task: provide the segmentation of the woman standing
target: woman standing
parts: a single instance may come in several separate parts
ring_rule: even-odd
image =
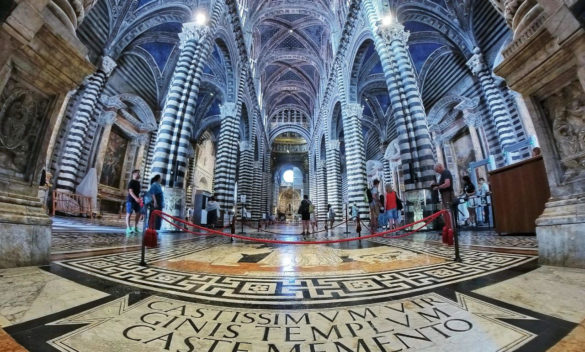
[[[164,195],[161,184],[160,185],[161,176],[158,174],[151,178],[150,182],[150,186],[147,192],[151,199],[153,206],[153,210],[162,210],[164,205]],[[160,231],[161,225],[161,217],[157,216],[155,219],[155,229]]]

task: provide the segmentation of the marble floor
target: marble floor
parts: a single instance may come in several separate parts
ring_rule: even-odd
[[[54,223],[51,262],[48,266],[0,270],[0,351],[240,351],[286,352],[409,351],[585,351],[585,270],[538,266],[537,241],[534,236],[499,236],[489,230],[460,232],[461,263],[454,261],[454,247],[443,244],[438,233],[429,230],[401,238],[389,236],[330,244],[279,244],[240,240],[218,235],[205,236],[182,233],[159,233],[159,247],[145,250],[146,267],[141,265],[140,236],[127,236],[119,225],[58,217]],[[300,226],[274,225],[263,231],[245,227],[245,235],[262,240],[301,241]],[[355,228],[342,226],[309,236],[306,241],[340,240],[354,236]]]

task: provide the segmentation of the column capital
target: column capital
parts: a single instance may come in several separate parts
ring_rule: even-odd
[[[115,60],[109,56],[103,56],[100,65],[99,69],[103,72],[108,76],[110,76],[113,71],[117,66],[117,64]]]
[[[318,168],[326,168],[326,160],[319,160],[317,163]]]
[[[200,43],[204,41],[207,37],[210,32],[209,27],[205,25],[199,25],[194,22],[183,23],[182,31],[179,35],[181,46],[183,46],[188,42],[192,40],[196,42],[196,43]]]
[[[474,55],[467,61],[467,65],[468,67],[471,71],[473,75],[477,75],[481,72],[487,69],[487,66],[483,57],[483,55],[480,50],[477,46],[474,50]]]
[[[405,27],[401,24],[397,22],[389,25],[385,25],[379,24],[376,29],[377,34],[382,38],[385,42],[390,43],[397,40],[406,45],[408,41],[410,35],[409,31],[405,30]]]
[[[251,146],[251,144],[247,141],[244,140],[239,142],[240,151],[242,152],[244,151],[248,151],[252,149]]]
[[[333,139],[335,140],[330,140],[328,144],[328,149],[333,150],[339,150],[340,148],[340,143],[338,139]]]
[[[106,110],[99,116],[97,121],[100,126],[102,126],[113,125],[116,120],[117,116],[117,115],[116,111],[108,110]]]
[[[141,134],[137,136],[136,135],[135,141],[141,146],[142,146],[146,145],[150,138],[149,137],[147,134]]]
[[[220,113],[222,118],[227,116],[234,117],[236,116],[237,109],[237,105],[238,104],[229,102],[221,105],[220,106]]]
[[[363,111],[364,107],[361,104],[357,103],[350,103],[346,105],[347,116],[357,116],[359,120],[360,119],[361,119],[363,115]]]

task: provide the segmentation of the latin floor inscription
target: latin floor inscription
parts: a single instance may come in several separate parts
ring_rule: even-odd
[[[62,351],[106,351],[241,352],[316,352],[431,351],[479,350],[484,351],[512,351],[534,338],[533,334],[498,319],[533,319],[527,316],[489,304],[460,293],[456,302],[435,294],[426,294],[407,299],[376,304],[337,308],[302,310],[270,310],[218,307],[153,296],[128,307],[126,296],[80,314],[51,323],[53,325],[88,324],[68,334],[49,341],[52,346]]]

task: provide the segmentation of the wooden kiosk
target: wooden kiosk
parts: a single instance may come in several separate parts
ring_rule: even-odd
[[[489,172],[489,181],[492,193],[492,202],[495,225],[495,229],[498,234],[535,233],[535,220],[543,213],[546,202],[550,196],[550,191],[543,159],[539,156],[532,158],[507,166]]]

